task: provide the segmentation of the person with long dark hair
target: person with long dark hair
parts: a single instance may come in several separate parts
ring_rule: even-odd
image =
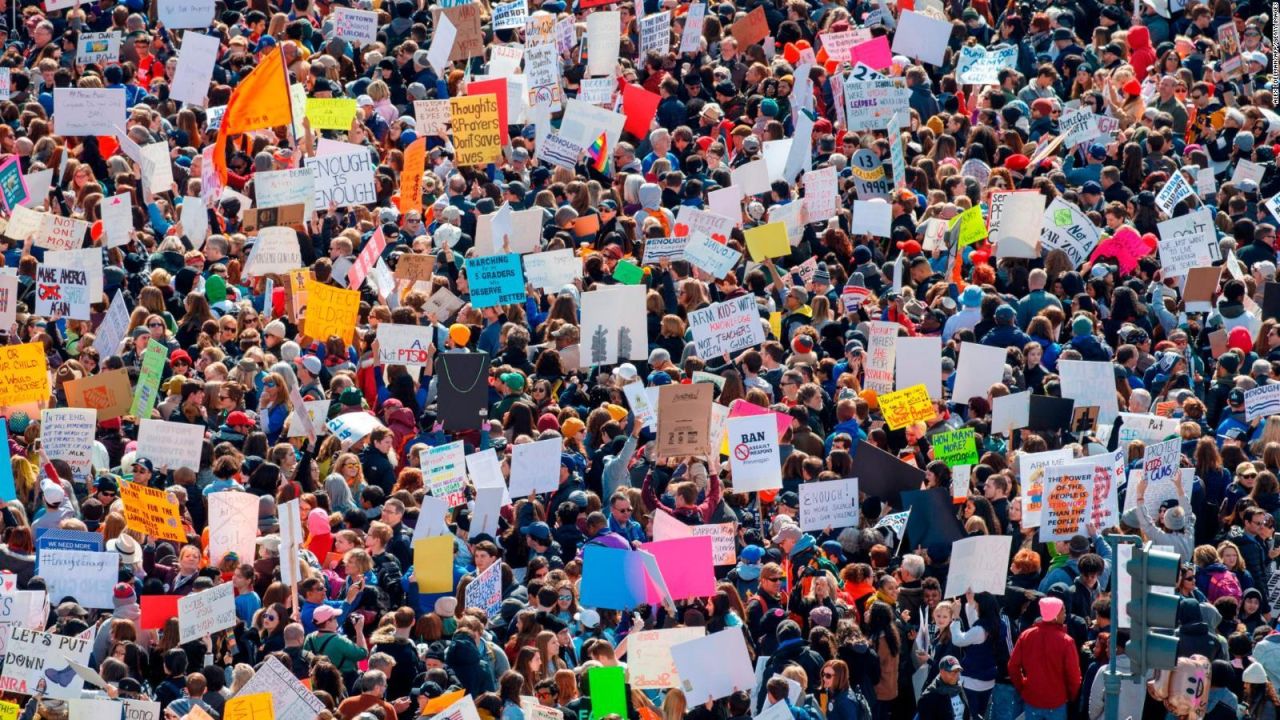
[[[865,626],[866,639],[878,656],[880,671],[879,680],[874,687],[874,700],[871,704],[874,720],[889,720],[894,701],[898,698],[899,686],[898,679],[901,642],[892,606],[877,600],[870,605]]]

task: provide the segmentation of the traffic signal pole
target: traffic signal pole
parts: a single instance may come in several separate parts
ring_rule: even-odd
[[[1120,684],[1125,680],[1141,683],[1151,669],[1173,669],[1177,660],[1177,638],[1157,630],[1175,628],[1179,598],[1166,593],[1152,591],[1153,586],[1175,586],[1180,568],[1180,557],[1175,553],[1154,549],[1140,537],[1129,535],[1109,535],[1104,540],[1111,546],[1113,559],[1111,581],[1112,593],[1108,672],[1104,680],[1105,720],[1131,720],[1119,717]],[[1125,607],[1130,621],[1130,639],[1125,651],[1132,669],[1121,676],[1117,669],[1120,600],[1119,591],[1120,544],[1133,545],[1133,555],[1126,565],[1130,580],[1129,601]]]

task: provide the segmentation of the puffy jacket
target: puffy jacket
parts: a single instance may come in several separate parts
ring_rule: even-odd
[[[1076,697],[1083,682],[1075,644],[1061,623],[1040,621],[1023,633],[1015,645],[1008,664],[1010,679],[1024,701],[1033,707],[1048,710],[1062,706]]]
[[[1147,77],[1149,67],[1155,65],[1157,61],[1157,55],[1152,46],[1150,32],[1147,27],[1139,24],[1130,29],[1127,38],[1130,48],[1130,64],[1134,69],[1136,78],[1140,83]]]

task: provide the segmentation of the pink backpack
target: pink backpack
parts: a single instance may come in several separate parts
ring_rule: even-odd
[[[1238,600],[1242,598],[1242,589],[1238,580],[1234,573],[1228,570],[1211,573],[1209,578],[1208,589],[1206,595],[1209,602],[1213,604],[1219,597],[1230,596]]]

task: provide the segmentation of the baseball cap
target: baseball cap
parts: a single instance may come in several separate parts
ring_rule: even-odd
[[[231,427],[250,427],[255,424],[248,416],[245,412],[237,410],[229,413],[225,423]]]
[[[521,532],[524,534],[545,542],[551,538],[551,531],[548,525],[544,522],[539,521],[530,524],[521,528]]]
[[[319,605],[313,612],[313,620],[315,625],[320,625],[340,616],[342,611],[328,605]]]
[[[307,371],[313,375],[319,375],[322,370],[322,363],[318,357],[311,355],[306,355],[295,358],[295,363],[304,367]]]
[[[960,671],[963,669],[959,660],[953,656],[949,655],[942,658],[939,663],[939,670],[947,672],[955,672]]]

